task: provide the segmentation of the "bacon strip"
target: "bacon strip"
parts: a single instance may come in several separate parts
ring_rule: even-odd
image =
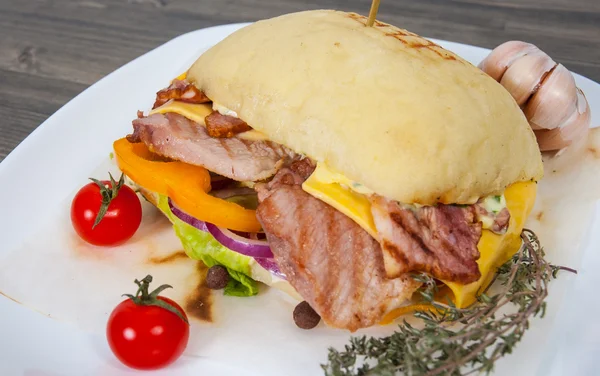
[[[246,122],[238,118],[222,114],[214,110],[211,114],[205,117],[205,123],[209,136],[216,138],[230,138],[235,136],[236,134],[248,131],[252,129]]]
[[[211,101],[206,95],[193,85],[183,80],[174,80],[170,86],[157,92],[156,96],[156,100],[153,106],[153,109],[161,106],[170,100],[176,100],[184,102],[197,104],[206,103]]]
[[[372,199],[372,211],[379,238],[383,251],[385,268],[388,278],[394,278],[409,272],[426,272],[439,279],[467,284],[478,280],[481,275],[476,261],[480,256],[477,245],[481,236],[482,226],[476,217],[476,212],[473,206],[438,205],[413,208],[404,206],[395,201],[375,195]]]

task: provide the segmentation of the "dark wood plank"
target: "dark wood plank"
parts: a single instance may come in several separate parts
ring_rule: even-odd
[[[4,115],[0,128],[0,160],[48,116],[82,90],[125,63],[178,35],[201,28],[226,23],[251,21],[307,9],[334,8],[368,14],[370,0],[218,0],[38,0],[34,1],[0,1],[0,115]],[[593,0],[383,0],[378,18],[429,37],[456,41],[491,48],[507,40],[518,39],[534,43],[572,70],[600,82],[600,1]]]
[[[0,156],[3,158],[12,150],[43,121],[57,110],[65,103],[85,89],[86,85],[70,81],[38,76],[22,72],[9,72],[0,68],[1,83],[0,88],[0,133]]]

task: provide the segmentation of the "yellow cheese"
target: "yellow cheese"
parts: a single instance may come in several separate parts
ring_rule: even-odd
[[[333,207],[352,219],[364,229],[373,237],[377,239],[377,232],[371,212],[371,204],[367,197],[348,188],[346,184],[342,185],[339,179],[342,175],[331,172],[323,165],[319,163],[315,171],[302,185],[303,190]],[[351,185],[350,181],[347,180],[343,182]]]
[[[468,307],[476,301],[476,296],[485,290],[492,281],[497,268],[512,258],[521,246],[520,234],[535,202],[537,186],[532,182],[513,184],[506,189],[505,194],[508,208],[511,214],[509,228],[504,235],[498,235],[488,230],[484,230],[478,245],[480,256],[478,263],[482,276],[477,282],[466,285],[450,282],[444,282],[452,294],[453,301],[458,308]],[[386,314],[379,325],[387,325],[402,315],[419,310],[434,310],[431,305],[414,303],[394,309]],[[443,291],[440,291],[440,301],[445,302]]]
[[[205,117],[212,113],[213,109],[211,104],[195,104],[171,100],[163,105],[154,109],[149,112],[149,115],[160,113],[162,114],[170,112],[179,114],[205,127]],[[267,140],[267,137],[261,132],[254,130],[249,131],[238,134],[237,137],[254,141],[263,140]]]
[[[511,215],[509,227],[505,234],[499,235],[487,230],[483,230],[478,246],[480,253],[478,264],[482,277],[477,281],[467,285],[450,282],[444,282],[452,293],[454,302],[458,308],[466,307],[476,301],[476,295],[485,289],[492,280],[497,268],[510,259],[520,247],[521,243],[520,235],[525,222],[533,207],[536,195],[537,183],[529,182],[511,184],[504,192],[507,207]],[[315,171],[303,184],[303,190],[333,207],[352,219],[376,239],[378,238],[371,211],[371,206],[368,198],[350,187],[358,187],[355,183],[340,174],[330,170],[324,165],[319,163]],[[407,312],[405,308],[396,312]],[[361,190],[366,188],[358,186]]]
[[[187,77],[187,72],[183,72],[183,73],[176,77],[172,82],[176,80],[185,80]]]
[[[497,268],[509,260],[517,252],[521,245],[520,235],[535,202],[537,187],[535,182],[513,183],[504,192],[508,209],[511,215],[509,227],[505,234],[499,235],[487,230],[482,231],[482,235],[478,244],[478,248],[480,252],[480,258],[477,262],[482,276],[478,281],[465,285],[452,282],[444,282],[452,292],[454,302],[459,309],[470,305],[476,301],[476,296],[485,290],[495,275]]]
[[[212,108],[211,104],[194,104],[178,101],[169,101],[163,105],[154,109],[149,112],[149,116],[156,113],[160,113],[162,114],[170,112],[176,113],[181,115],[193,121],[205,126],[205,117],[212,113]]]
[[[365,195],[369,195],[374,194],[374,192],[361,184],[353,181],[349,179],[345,176],[333,170],[329,169],[326,165],[322,163],[318,163],[316,169],[310,177],[312,180],[318,182],[322,184],[331,184],[335,183],[342,186],[342,187],[349,188],[354,192]]]

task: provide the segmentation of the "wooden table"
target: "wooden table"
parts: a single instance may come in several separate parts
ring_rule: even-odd
[[[0,0],[0,160],[50,115],[72,98],[105,75],[138,56],[180,34],[213,25],[256,20],[307,9],[334,8],[368,14],[371,0],[282,0],[25,0]],[[570,69],[600,82],[600,0],[383,0],[378,18],[422,35],[492,48],[505,41],[516,39],[532,42]]]

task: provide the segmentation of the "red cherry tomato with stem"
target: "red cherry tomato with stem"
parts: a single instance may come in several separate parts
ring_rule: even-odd
[[[180,306],[173,300],[157,295],[163,290],[172,286],[163,285],[148,294],[149,283],[153,280],[151,276],[147,276],[142,281],[134,280],[139,287],[136,296],[126,295],[130,298],[122,302],[114,309],[108,321],[106,333],[109,345],[115,356],[125,365],[132,368],[142,370],[152,370],[165,367],[177,360],[182,354],[188,344],[189,336],[189,324],[186,314]]]
[[[141,203],[135,192],[129,187],[124,184],[124,178],[122,174],[119,183],[115,181],[111,174],[110,181],[101,181],[95,180],[81,188],[75,196],[71,205],[71,222],[76,232],[82,239],[91,244],[101,246],[114,246],[124,243],[132,237],[140,226],[142,215]]]

